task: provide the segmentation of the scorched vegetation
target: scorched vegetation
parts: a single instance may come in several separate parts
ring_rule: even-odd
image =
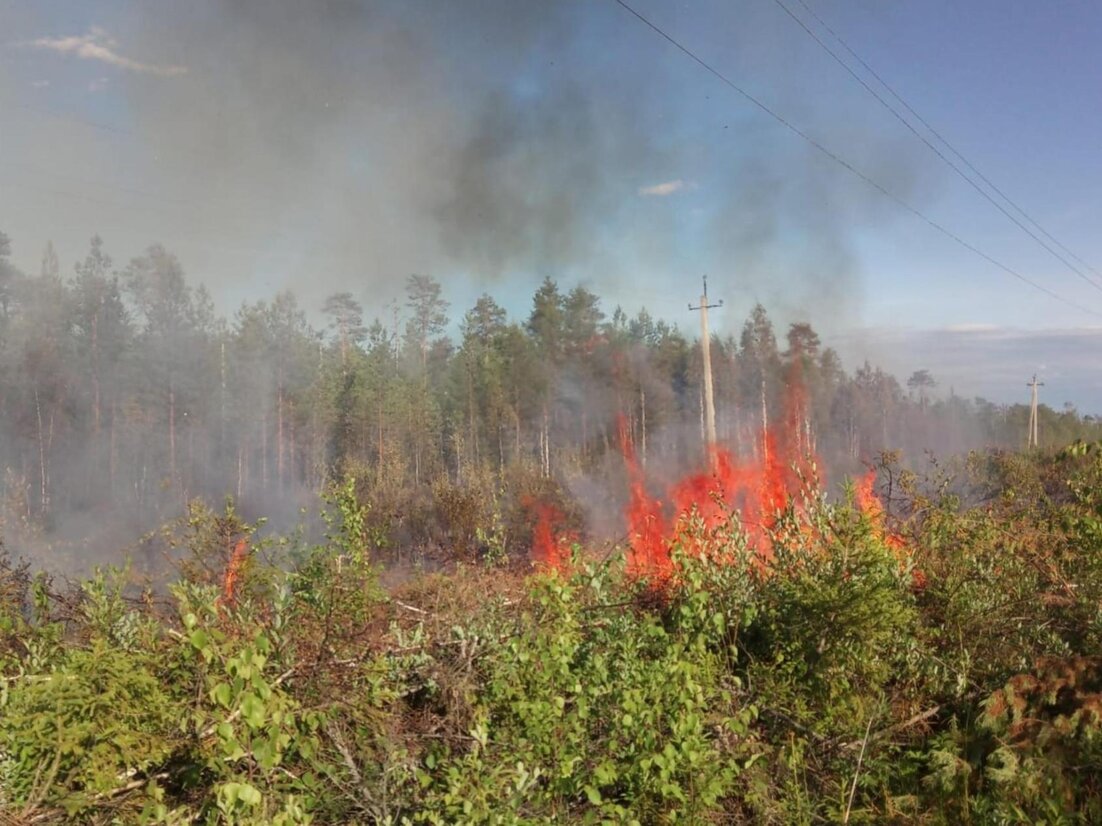
[[[188,555],[168,598],[136,591],[121,571],[107,570],[68,588],[5,561],[0,576],[0,813],[18,823],[448,824],[461,823],[1088,823],[1102,820],[1102,453],[1082,442],[1058,455],[977,454],[918,478],[887,462],[872,476],[832,504],[807,482],[765,522],[753,527],[691,507],[672,530],[666,566],[633,570],[618,553],[602,559],[575,546],[542,571],[497,559],[414,579],[389,594],[380,588],[372,559],[378,539],[351,483],[330,490],[327,542],[310,548],[293,539],[261,541],[235,514],[195,510],[173,530]]]

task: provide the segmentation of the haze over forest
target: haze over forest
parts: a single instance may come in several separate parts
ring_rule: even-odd
[[[725,309],[712,314],[720,436],[741,457],[754,458],[762,426],[783,417],[795,367],[810,396],[801,428],[832,482],[891,448],[918,462],[925,452],[1023,444],[1030,374],[1044,380],[1042,442],[1091,432],[1102,401],[1102,374],[1093,355],[1102,338],[1092,319],[1097,215],[1082,129],[1037,129],[1015,106],[1062,124],[1089,71],[1064,77],[1060,101],[1048,92],[1052,61],[1013,45],[1020,32],[1059,29],[1064,40],[1091,42],[1095,19],[1076,27],[1038,11],[1002,29],[1003,4],[938,9],[806,6],[801,20],[820,12],[965,151],[983,149],[984,168],[1084,257],[1079,281],[961,181],[824,53],[777,3],[707,4],[688,11],[642,1],[637,11],[798,128],[787,130],[616,3],[271,2],[160,4],[141,15],[61,1],[0,5],[6,40],[0,46],[2,279],[0,445],[7,542],[125,544],[200,496],[215,504],[231,493],[247,513],[291,524],[328,480],[352,468],[402,543],[477,545],[442,513],[465,486],[488,494],[513,472],[526,480],[508,495],[519,526],[526,486],[550,485],[595,535],[616,534],[617,417],[623,415],[656,483],[699,460],[701,394],[697,318],[686,309],[706,271]],[[1041,143],[1053,149],[1044,171],[1026,164]]]
[[[191,286],[177,257],[159,245],[118,263],[98,236],[68,273],[50,247],[37,274],[24,274],[9,263],[7,237],[0,239],[0,433],[5,539],[15,551],[57,546],[47,563],[80,566],[107,559],[199,498],[215,506],[231,495],[245,517],[271,517],[278,528],[290,528],[330,480],[352,475],[393,547],[473,553],[486,542],[477,532],[499,518],[507,522],[511,552],[526,552],[532,515],[524,509],[531,496],[556,501],[590,537],[614,539],[622,529],[624,477],[619,424],[656,485],[700,464],[703,450],[700,342],[643,308],[606,307],[599,295],[581,286],[564,288],[548,277],[533,294],[527,314],[512,318],[489,293],[467,308],[450,308],[439,282],[425,274],[408,276],[403,304],[387,316],[369,317],[351,293],[333,293],[322,302],[323,326],[309,324],[303,303],[290,291],[244,304],[229,318],[216,312],[204,286]],[[719,440],[740,460],[762,461],[762,433],[773,430],[796,433],[800,452],[817,455],[828,484],[869,467],[883,450],[899,450],[911,463],[921,463],[926,450],[945,455],[980,446],[1022,447],[1028,408],[967,399],[937,387],[937,377],[922,369],[901,380],[867,362],[850,372],[808,321],[778,329],[759,304],[736,335],[715,336],[712,347]],[[1093,419],[1042,408],[1044,444],[1056,444],[1099,430]]]

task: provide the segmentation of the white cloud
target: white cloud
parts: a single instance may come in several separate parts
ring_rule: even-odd
[[[46,88],[50,86],[50,80],[36,80],[31,83],[32,88]]]
[[[175,65],[158,65],[139,62],[117,52],[118,43],[102,28],[93,26],[85,35],[54,38],[41,38],[22,44],[28,47],[50,51],[60,54],[70,54],[82,59],[102,62],[127,71],[162,76],[175,76],[187,73],[187,67]]]
[[[673,180],[639,188],[638,195],[645,197],[665,197],[684,190],[695,188],[695,184],[686,182],[681,179]]]
[[[104,91],[108,85],[108,79],[105,77],[100,77],[89,81],[87,88],[89,92],[94,93]]]
[[[987,333],[1000,331],[1000,329],[997,325],[980,322],[967,322],[963,323],[950,325],[945,328],[946,331],[952,333]]]

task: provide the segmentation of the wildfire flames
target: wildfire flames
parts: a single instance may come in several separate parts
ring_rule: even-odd
[[[540,567],[555,570],[564,571],[568,565],[571,557],[570,548],[577,538],[574,533],[563,528],[565,518],[563,513],[554,505],[534,499],[528,499],[522,504],[536,517],[533,531],[531,556],[533,563]]]
[[[734,513],[751,547],[764,569],[773,559],[772,539],[778,518],[813,478],[818,464],[807,423],[806,392],[798,374],[789,375],[783,417],[778,427],[760,432],[761,457],[741,462],[727,449],[718,445],[712,449],[707,468],[691,474],[669,486],[664,500],[650,494],[623,415],[619,423],[619,445],[626,467],[629,489],[625,517],[627,525],[627,574],[660,585],[668,582],[675,573],[671,551],[676,545],[689,555],[705,553],[701,531],[684,532],[685,518],[693,515],[704,530],[703,537],[728,524]],[[532,547],[532,561],[544,568],[563,570],[568,563],[571,538],[555,528],[563,521],[558,509],[542,503],[528,503],[536,518]],[[883,506],[875,494],[876,470],[872,470],[856,483],[856,505],[872,524],[876,537],[903,558],[906,549],[902,537],[885,530]],[[915,584],[920,587],[920,573],[916,571]]]
[[[667,581],[673,572],[671,549],[679,540],[684,552],[700,554],[703,550],[698,538],[682,535],[680,529],[684,517],[694,514],[708,534],[727,523],[736,510],[750,545],[764,566],[772,559],[771,534],[779,515],[812,474],[815,460],[809,440],[800,435],[805,432],[806,400],[803,385],[797,376],[791,376],[785,401],[785,413],[779,433],[764,431],[760,434],[761,456],[759,460],[740,463],[728,449],[717,446],[711,450],[707,469],[687,476],[670,487],[667,496],[670,508],[647,493],[644,477],[622,421],[620,431],[620,443],[630,482],[630,496],[626,514],[628,525],[628,573],[657,583]]]
[[[223,593],[220,601],[222,606],[233,606],[236,596],[236,584],[249,552],[249,545],[247,539],[240,537],[233,547],[223,580]]]

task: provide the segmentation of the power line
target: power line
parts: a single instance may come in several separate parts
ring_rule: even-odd
[[[982,187],[959,167],[925,136],[918,131],[906,118],[859,75],[781,0],[773,1],[810,36],[813,40],[885,108],[944,162],[951,169],[1023,231],[1077,275],[1093,287],[1102,292],[1102,286],[1054,249],[996,200]],[[988,182],[1002,198],[1013,205],[1004,195]],[[940,140],[949,147],[948,143],[938,136]],[[1025,215],[1023,211],[1015,206],[1018,211]],[[908,111],[914,111],[908,106]]]
[[[738,85],[727,76],[662,29],[623,0],[613,0],[620,6],[661,37],[727,86],[834,162],[939,232],[985,260],[1012,277],[1065,304],[1090,315],[1102,318],[1102,314],[1064,297],[997,260],[936,221],[927,216],[909,203],[858,169],[807,133],[789,121],[762,101]]]
[[[1070,256],[1097,276],[1102,277],[1102,273],[1068,248],[1052,235],[979,170],[926,120],[908,104],[880,74],[854,51],[844,39],[833,29],[803,0],[796,0],[849,54],[897,100],[933,135],[986,184],[1039,231]]]

